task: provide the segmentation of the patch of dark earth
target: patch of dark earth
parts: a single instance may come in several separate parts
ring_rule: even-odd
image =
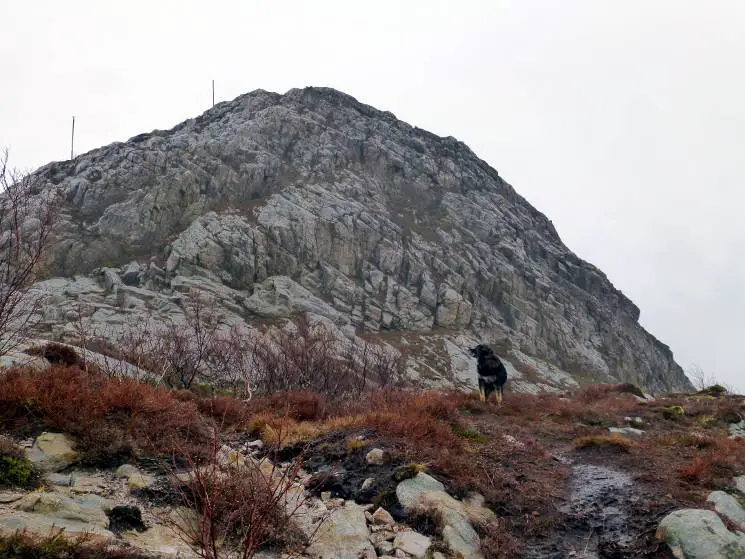
[[[666,544],[656,540],[655,533],[660,520],[669,512],[680,507],[669,503],[664,509],[659,506],[659,490],[634,481],[631,475],[607,463],[609,458],[602,453],[587,453],[558,456],[571,465],[571,476],[559,510],[563,517],[563,524],[552,533],[545,537],[528,539],[522,556],[526,559],[561,559],[572,557],[579,559],[629,559],[636,558],[659,559],[675,559]]]
[[[385,508],[397,522],[405,522],[406,516],[396,497],[395,490],[399,482],[415,475],[417,471],[390,442],[376,440],[374,432],[357,430],[333,433],[309,443],[300,443],[277,449],[269,447],[262,454],[275,462],[284,463],[300,458],[303,469],[311,475],[307,488],[311,494],[318,496],[323,492],[330,492],[332,498],[342,498],[346,500],[352,500],[358,504],[372,504]],[[367,453],[374,448],[382,448],[386,450],[387,458],[383,464],[369,464],[366,459]],[[348,447],[348,440],[354,436],[364,437],[364,446],[358,448]]]

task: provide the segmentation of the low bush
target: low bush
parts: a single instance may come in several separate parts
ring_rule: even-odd
[[[67,432],[80,440],[83,461],[92,465],[106,465],[134,456],[144,455],[153,456],[167,455],[177,447],[188,448],[197,452],[208,436],[208,423],[198,410],[196,403],[180,401],[168,390],[151,386],[133,379],[114,379],[97,373],[84,371],[77,367],[54,366],[43,372],[15,369],[0,376],[0,429],[10,432],[26,432],[46,428]]]
[[[33,355],[41,356],[53,364],[70,366],[79,365],[82,361],[75,350],[69,346],[54,342],[50,342],[42,346],[35,346],[28,349],[26,353]]]
[[[38,484],[39,478],[38,472],[35,471],[31,462],[26,456],[24,451],[8,439],[0,436],[0,487],[12,487],[31,488]]]
[[[690,462],[679,469],[680,478],[689,483],[693,483],[709,489],[724,488],[730,484],[733,477],[745,474],[745,441],[730,439],[726,436],[722,436],[714,441],[713,445],[707,446],[705,451],[695,455]]]

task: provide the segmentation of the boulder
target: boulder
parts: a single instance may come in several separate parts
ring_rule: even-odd
[[[682,509],[668,514],[661,522],[657,531],[657,538],[665,541],[677,559],[742,559],[745,555],[745,535],[732,533],[728,530],[715,511],[696,509]]]
[[[58,472],[77,462],[78,458],[78,454],[75,448],[75,441],[70,437],[61,433],[57,433],[45,432],[38,436],[34,442],[32,448],[27,451],[28,457],[34,464],[36,468],[43,472]]]
[[[333,510],[326,520],[322,523],[311,545],[306,549],[305,554],[316,559],[357,559],[361,556],[376,557],[374,548],[369,539],[369,532],[363,508],[353,502],[347,501],[344,506]]]
[[[431,545],[431,538],[413,531],[405,531],[397,533],[394,539],[393,544],[393,549],[402,551],[407,554],[418,559],[422,559],[426,557],[427,552]]]
[[[741,531],[745,531],[745,510],[740,502],[733,496],[723,491],[713,491],[707,498],[707,502],[713,503],[717,513],[731,522]]]
[[[729,434],[730,438],[736,439],[745,438],[745,420],[738,423],[733,423],[729,425]]]
[[[31,534],[46,537],[55,530],[62,529],[67,536],[73,537],[84,534],[90,535],[94,540],[105,541],[113,540],[115,536],[112,532],[98,525],[82,521],[13,510],[0,512],[0,535],[9,536],[19,531],[25,531]]]
[[[739,476],[734,479],[735,487],[742,495],[745,495],[745,476]]]
[[[480,511],[479,516],[474,512],[479,509],[473,503],[468,507],[445,492],[442,484],[427,474],[420,472],[413,478],[405,480],[398,484],[396,491],[397,498],[407,512],[411,512],[419,510],[436,512],[441,520],[442,537],[451,550],[462,554],[463,559],[482,559],[483,555],[481,551],[480,540],[471,523],[470,516],[478,516],[486,518],[492,518],[490,514]]]
[[[444,485],[424,472],[420,472],[414,477],[403,481],[398,484],[396,488],[396,495],[400,504],[407,510],[414,509],[419,503],[423,495],[430,492],[444,492]]]
[[[132,286],[138,286],[140,283],[141,274],[143,274],[146,268],[135,261],[134,261],[127,265],[124,271],[121,276],[121,279],[125,285]]]
[[[13,506],[16,510],[45,516],[91,524],[103,528],[107,528],[109,522],[108,517],[104,509],[110,507],[111,503],[103,498],[91,495],[72,498],[60,494],[41,491],[30,493]]]
[[[26,494],[24,493],[12,491],[0,491],[0,504],[8,504],[16,502],[22,499]]]

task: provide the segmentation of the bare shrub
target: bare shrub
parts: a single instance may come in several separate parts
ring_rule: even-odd
[[[697,364],[693,364],[686,370],[686,374],[691,381],[696,390],[702,392],[713,392],[721,394],[736,394],[734,388],[729,384],[720,382],[716,375],[706,372]]]
[[[38,319],[41,299],[27,297],[29,289],[39,276],[45,264],[46,250],[50,241],[56,216],[56,193],[50,189],[42,193],[35,175],[21,173],[8,167],[8,153],[6,149],[0,156],[0,356],[13,349],[26,338]]]
[[[269,394],[281,391],[309,391],[331,398],[358,395],[371,386],[382,388],[394,388],[401,384],[405,371],[405,359],[403,355],[396,355],[382,346],[366,342],[349,343],[344,349],[335,339],[330,331],[321,323],[312,324],[305,316],[296,321],[296,330],[283,329],[272,334],[266,333],[253,339],[250,348],[253,360],[253,383],[257,391],[263,394]]]
[[[209,380],[216,386],[226,388],[237,397],[245,401],[250,400],[253,394],[254,372],[254,361],[251,355],[251,341],[244,332],[237,326],[233,325],[227,334],[220,332],[213,338],[210,350],[205,357]]]
[[[168,386],[189,389],[200,378],[211,376],[207,367],[214,352],[219,330],[223,323],[223,318],[214,299],[201,296],[199,293],[192,291],[184,302],[184,321],[167,320],[159,334],[159,355],[152,356],[162,362],[164,371],[162,379]]]
[[[209,455],[205,462],[187,457],[188,480],[185,484],[173,466],[166,467],[174,486],[186,508],[164,520],[184,542],[192,546],[200,557],[207,559],[218,559],[224,557],[250,559],[262,548],[269,546],[297,551],[307,546],[310,542],[297,527],[294,521],[308,501],[301,484],[296,483],[304,457],[302,453],[282,469],[275,462],[259,462],[243,456],[226,456],[221,446],[219,435],[215,432],[212,438]]]

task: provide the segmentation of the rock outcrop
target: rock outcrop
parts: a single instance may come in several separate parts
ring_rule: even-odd
[[[34,174],[44,188],[59,188],[65,199],[50,280],[38,286],[38,293],[49,295],[41,336],[69,330],[76,318],[73,307],[92,298],[96,323],[110,325],[139,310],[167,313],[178,301],[173,297],[191,285],[218,294],[228,311],[247,322],[308,312],[330,319],[346,333],[363,330],[385,334],[389,343],[407,345],[413,376],[443,383],[473,382],[474,366],[463,352],[465,346],[481,340],[499,345],[499,353],[514,365],[515,390],[572,387],[576,380],[631,381],[653,391],[686,389],[690,384],[668,348],[639,325],[639,309],[598,270],[565,247],[549,219],[529,204],[488,165],[453,137],[440,138],[328,88],[305,88],[281,95],[259,90],[223,103],[167,131],[158,130],[41,168]]]
[[[734,481],[737,492],[713,491],[707,499],[707,503],[713,505],[714,510],[700,509],[681,509],[668,514],[660,523],[657,533],[658,538],[665,541],[677,559],[731,559],[745,557],[745,518],[745,508],[743,504],[745,497],[742,491],[745,485],[745,476],[738,476]],[[733,531],[729,530],[724,520],[734,527]]]

